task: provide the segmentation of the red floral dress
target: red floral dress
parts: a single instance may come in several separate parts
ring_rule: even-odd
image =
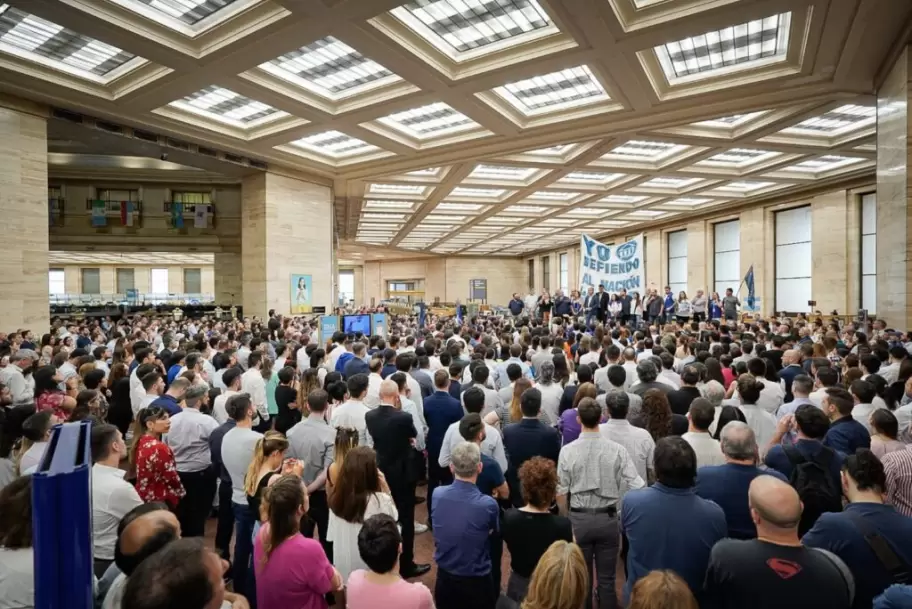
[[[186,493],[179,478],[174,457],[171,448],[153,436],[146,434],[139,438],[136,453],[136,490],[144,502],[162,501],[174,508]]]
[[[61,405],[66,395],[60,391],[46,391],[38,396],[36,400],[36,411],[38,412],[50,409],[60,422],[64,422],[68,420],[69,416],[69,412],[63,409]]]

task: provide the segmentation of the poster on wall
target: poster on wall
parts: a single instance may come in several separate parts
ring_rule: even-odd
[[[608,293],[616,293],[623,289],[632,292],[644,293],[645,279],[645,266],[643,260],[643,235],[641,234],[626,242],[618,245],[607,245],[582,234],[580,248],[581,257],[579,272],[581,287],[583,294],[590,286],[596,289],[602,284]]]
[[[312,275],[292,274],[290,282],[291,310],[291,315],[298,315],[312,312]]]

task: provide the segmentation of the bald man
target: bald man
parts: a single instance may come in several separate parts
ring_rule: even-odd
[[[376,451],[378,466],[385,476],[398,511],[402,534],[402,553],[400,559],[400,574],[406,579],[422,575],[430,569],[430,564],[414,564],[414,527],[415,491],[418,479],[419,468],[415,466],[422,457],[414,448],[417,432],[411,415],[402,411],[398,385],[394,381],[387,379],[380,384],[379,393],[380,405],[365,414],[366,426]]]
[[[703,606],[719,609],[757,609],[773,607],[780,609],[851,609],[854,593],[854,582],[850,571],[838,557],[827,551],[801,546],[797,531],[803,508],[797,493],[789,484],[771,476],[760,475],[751,482],[748,493],[751,516],[757,530],[757,539],[749,540],[724,539],[713,547],[705,581]]]
[[[792,385],[795,377],[806,374],[800,364],[801,358],[800,350],[791,349],[784,352],[782,358],[782,362],[783,368],[778,372],[785,392],[784,403],[791,403],[794,399],[794,395]]]

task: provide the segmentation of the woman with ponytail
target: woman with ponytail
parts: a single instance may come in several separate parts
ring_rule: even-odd
[[[130,464],[131,470],[135,469],[137,491],[144,502],[160,501],[166,503],[172,510],[176,509],[180,500],[186,493],[178,474],[172,449],[162,441],[162,435],[167,434],[170,429],[170,418],[164,407],[150,406],[140,410],[135,421],[133,431],[133,442],[130,452]]]
[[[327,469],[327,475],[326,486],[327,496],[330,501],[340,474],[345,458],[351,450],[357,447],[359,442],[359,434],[356,429],[343,427],[337,428],[334,446],[333,461]]]
[[[58,421],[51,411],[45,410],[36,413],[28,417],[23,423],[21,429],[22,433],[16,457],[16,470],[18,475],[30,474],[39,464],[48,443],[51,429]]]
[[[311,391],[322,388],[317,376],[318,372],[315,368],[309,368],[303,371],[297,390],[296,401],[298,413],[296,423],[310,415],[307,403],[307,397]]]
[[[280,475],[279,470],[283,463],[285,452],[289,445],[288,441],[282,433],[274,431],[267,431],[265,435],[258,440],[255,446],[254,455],[245,477],[245,489],[248,504],[253,514],[257,515],[259,520],[264,520],[260,507],[262,496],[273,477]],[[283,473],[296,473],[300,476],[304,466],[296,460],[290,460],[283,469]]]
[[[291,474],[283,476],[267,488],[264,498],[264,505],[267,521],[258,532],[254,545],[254,564],[257,584],[256,591],[257,605],[263,609],[280,608],[327,609],[326,593],[342,590],[343,584],[342,577],[329,561],[319,542],[300,534],[300,521],[307,512],[309,503],[305,487],[299,475]]]

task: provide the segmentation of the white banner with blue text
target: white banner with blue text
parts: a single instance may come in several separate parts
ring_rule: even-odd
[[[597,289],[599,285],[603,285],[607,293],[616,293],[625,288],[628,293],[637,292],[644,296],[645,272],[643,238],[641,234],[624,243],[616,245],[608,245],[593,239],[584,233],[581,237],[580,250],[581,254],[579,276],[583,295],[590,286]]]

